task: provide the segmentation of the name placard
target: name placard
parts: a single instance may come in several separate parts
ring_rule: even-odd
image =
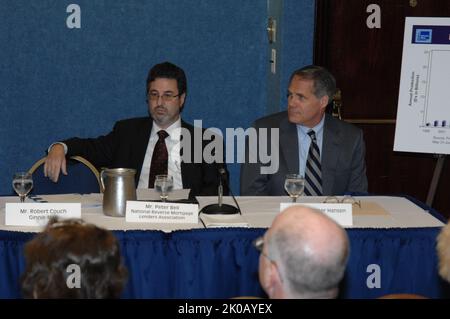
[[[198,224],[198,204],[184,204],[180,203],[158,202],[136,201],[127,201],[126,210],[126,222],[153,223],[187,223]]]
[[[346,203],[280,203],[280,211],[292,206],[307,206],[319,210],[335,221],[342,226],[353,226],[352,209],[352,204]]]
[[[81,218],[81,203],[5,203],[5,224],[15,226],[45,226],[51,217],[56,216],[62,219],[73,218]]]

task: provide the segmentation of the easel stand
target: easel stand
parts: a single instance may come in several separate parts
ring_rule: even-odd
[[[427,197],[426,204],[431,207],[434,199],[437,187],[442,171],[445,159],[445,155],[443,154],[439,154],[437,155],[438,159],[435,168],[433,176],[428,193]]]

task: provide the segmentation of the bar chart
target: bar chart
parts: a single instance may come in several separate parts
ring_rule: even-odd
[[[394,151],[442,154],[450,154],[450,18],[438,18],[406,17],[405,22],[405,27],[402,62],[394,143]]]
[[[429,127],[450,129],[450,100],[448,99],[450,96],[449,92],[450,88],[450,50],[429,50],[429,66],[427,69],[427,88],[425,93],[424,114],[422,126]]]

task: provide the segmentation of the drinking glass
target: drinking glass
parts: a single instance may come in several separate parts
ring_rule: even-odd
[[[33,186],[33,184],[32,175],[26,172],[17,172],[19,173],[15,173],[13,178],[12,185],[15,191],[19,196],[20,198],[20,202],[24,202],[27,195],[31,190]]]
[[[156,175],[155,180],[155,188],[156,190],[160,195],[161,200],[164,202],[166,201],[170,192],[172,191],[173,187],[173,177],[168,175]]]
[[[299,197],[303,193],[305,182],[305,180],[303,176],[296,174],[287,174],[285,180],[284,187],[286,191],[292,199],[292,202],[296,202],[298,196]]]

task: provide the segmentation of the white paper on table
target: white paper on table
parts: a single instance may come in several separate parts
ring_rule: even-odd
[[[70,194],[60,194],[38,195],[33,195],[29,198],[35,202],[42,203],[50,202],[51,203],[73,203],[80,202],[81,200],[82,194],[72,193]]]
[[[221,227],[249,227],[249,224],[245,218],[240,214],[205,214],[201,213],[199,217],[200,217],[206,228]]]
[[[83,208],[100,207],[102,207],[103,203],[103,194],[101,193],[92,193],[90,194],[86,194],[82,195],[81,199],[81,203]]]
[[[63,194],[41,195],[37,195],[29,197],[36,202],[45,203],[45,202],[52,203],[81,203],[82,208],[95,207],[103,206],[102,205],[103,194],[98,193],[86,194],[77,194]]]
[[[0,209],[5,209],[5,204],[8,203],[15,203],[20,202],[19,196],[3,196],[1,197],[0,198]],[[25,200],[25,202],[33,202],[33,201],[29,199],[29,197],[28,196]]]
[[[137,196],[137,200],[144,200],[149,201],[156,200],[160,200],[160,196],[158,192],[154,189],[140,189],[140,188],[136,190]],[[175,200],[188,199],[189,197],[190,189],[178,189],[170,192],[167,199],[168,201]]]

